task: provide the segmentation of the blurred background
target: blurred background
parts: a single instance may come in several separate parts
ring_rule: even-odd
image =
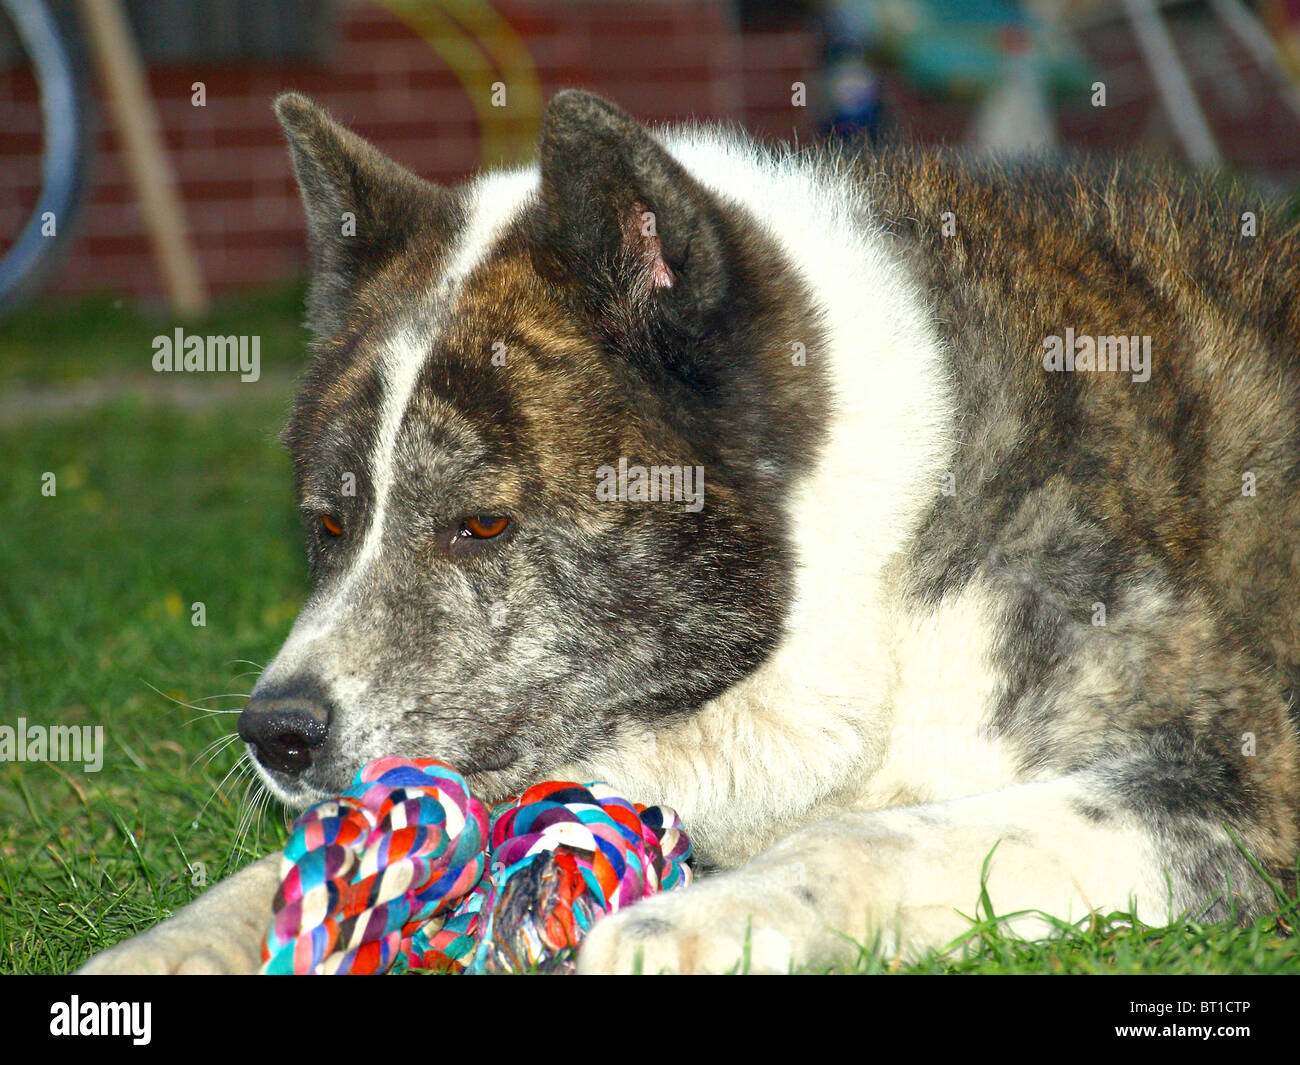
[[[787,139],[889,135],[1015,151],[1060,145],[1110,152],[1143,151],[1177,156],[1199,166],[1227,165],[1273,192],[1288,192],[1300,176],[1300,0],[1205,0],[1171,3],[1154,0],[825,0],[182,0],[113,0],[126,17],[147,87],[146,114],[131,121],[155,124],[178,197],[179,248],[206,294],[276,283],[299,276],[304,264],[303,229],[284,146],[268,105],[279,90],[301,89],[416,172],[443,181],[528,155],[544,100],[561,86],[584,86],[605,94],[645,120],[695,118],[736,121],[762,138]],[[77,195],[57,208],[60,260],[39,290],[46,299],[104,290],[144,302],[165,298],[168,286],[124,146],[123,118],[106,103],[107,77],[89,3],[10,0],[0,26],[0,249],[9,250],[32,219],[43,189],[42,152],[49,144],[38,81],[11,11],[46,6],[54,12],[75,73],[84,139],[77,150]]]

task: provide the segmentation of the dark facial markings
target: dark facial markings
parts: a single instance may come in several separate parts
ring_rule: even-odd
[[[539,192],[521,205],[519,217],[457,285],[438,283],[465,228],[464,212],[497,190],[430,190],[393,172],[360,148],[302,101],[283,109],[320,254],[311,303],[317,351],[287,430],[318,590],[292,653],[279,663],[278,674],[312,673],[335,700],[329,736],[302,782],[327,789],[344,784],[361,761],[386,754],[437,755],[508,788],[600,750],[631,728],[692,712],[762,663],[781,640],[792,575],[782,503],[794,477],[814,463],[828,401],[815,375],[791,364],[787,344],[795,337],[815,356],[822,340],[801,281],[777,259],[769,239],[688,177],[647,132],[607,105],[571,96],[558,98],[546,121]],[[705,469],[702,507],[597,497],[598,472],[624,461]],[[338,208],[373,195],[363,259],[353,262],[356,245],[332,239]],[[420,366],[392,358],[398,337],[424,338]],[[395,429],[392,391],[403,368],[416,376]],[[655,216],[653,240],[642,229],[647,211]],[[370,175],[400,195],[366,187]],[[355,183],[332,187],[339,173],[355,175]]]

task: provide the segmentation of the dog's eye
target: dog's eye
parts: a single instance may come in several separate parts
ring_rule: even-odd
[[[511,520],[507,516],[487,515],[478,515],[465,518],[461,524],[462,534],[478,539],[490,539],[498,536],[506,530]]]
[[[321,522],[324,528],[329,535],[335,537],[342,535],[343,529],[341,524],[332,514],[323,514],[321,517]]]

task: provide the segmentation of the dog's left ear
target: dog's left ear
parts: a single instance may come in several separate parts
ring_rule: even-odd
[[[617,338],[631,332],[668,328],[695,336],[707,329],[710,316],[725,304],[731,279],[726,255],[723,216],[713,195],[685,172],[648,130],[615,105],[583,91],[567,90],[554,96],[543,118],[540,144],[541,206],[534,227],[537,263],[544,275],[576,292],[601,331]]]

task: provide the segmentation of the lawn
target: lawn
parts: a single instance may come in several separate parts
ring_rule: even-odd
[[[0,324],[0,373],[6,405],[0,409],[0,556],[0,723],[103,724],[106,748],[102,770],[91,774],[77,765],[0,763],[0,972],[62,972],[73,968],[96,950],[155,922],[283,837],[283,813],[249,810],[233,744],[224,746],[256,663],[265,663],[290,626],[306,587],[285,456],[277,440],[303,341],[297,312],[298,292],[226,305],[202,331],[261,335],[263,378],[250,384],[212,383],[212,402],[170,403],[150,365],[152,336],[170,329],[106,300]],[[50,399],[111,384],[102,402],[63,409]],[[55,474],[55,496],[41,494],[44,474]],[[194,603],[203,603],[205,626],[194,625]]]
[[[180,392],[150,369],[151,339],[173,327],[106,299],[22,315],[0,326],[0,724],[104,725],[103,769],[93,774],[74,764],[0,762],[0,973],[69,972],[96,951],[173,913],[213,882],[284,839],[285,811],[251,800],[233,734],[235,715],[258,667],[275,654],[307,590],[286,458],[276,438],[301,360],[300,291],[289,289],[225,303],[198,332],[260,335],[263,377],[253,384],[221,383],[193,374]],[[866,972],[1300,972],[1300,945],[1271,917],[1244,928],[1227,925],[1129,929],[1120,921],[1096,921],[1039,944],[1013,943],[989,920],[974,922],[964,958],[930,958],[908,967],[865,950],[859,969]],[[1280,899],[1282,924],[1294,923],[1300,902]],[[202,603],[204,625],[195,625],[195,603]],[[42,494],[52,472],[56,494]]]

